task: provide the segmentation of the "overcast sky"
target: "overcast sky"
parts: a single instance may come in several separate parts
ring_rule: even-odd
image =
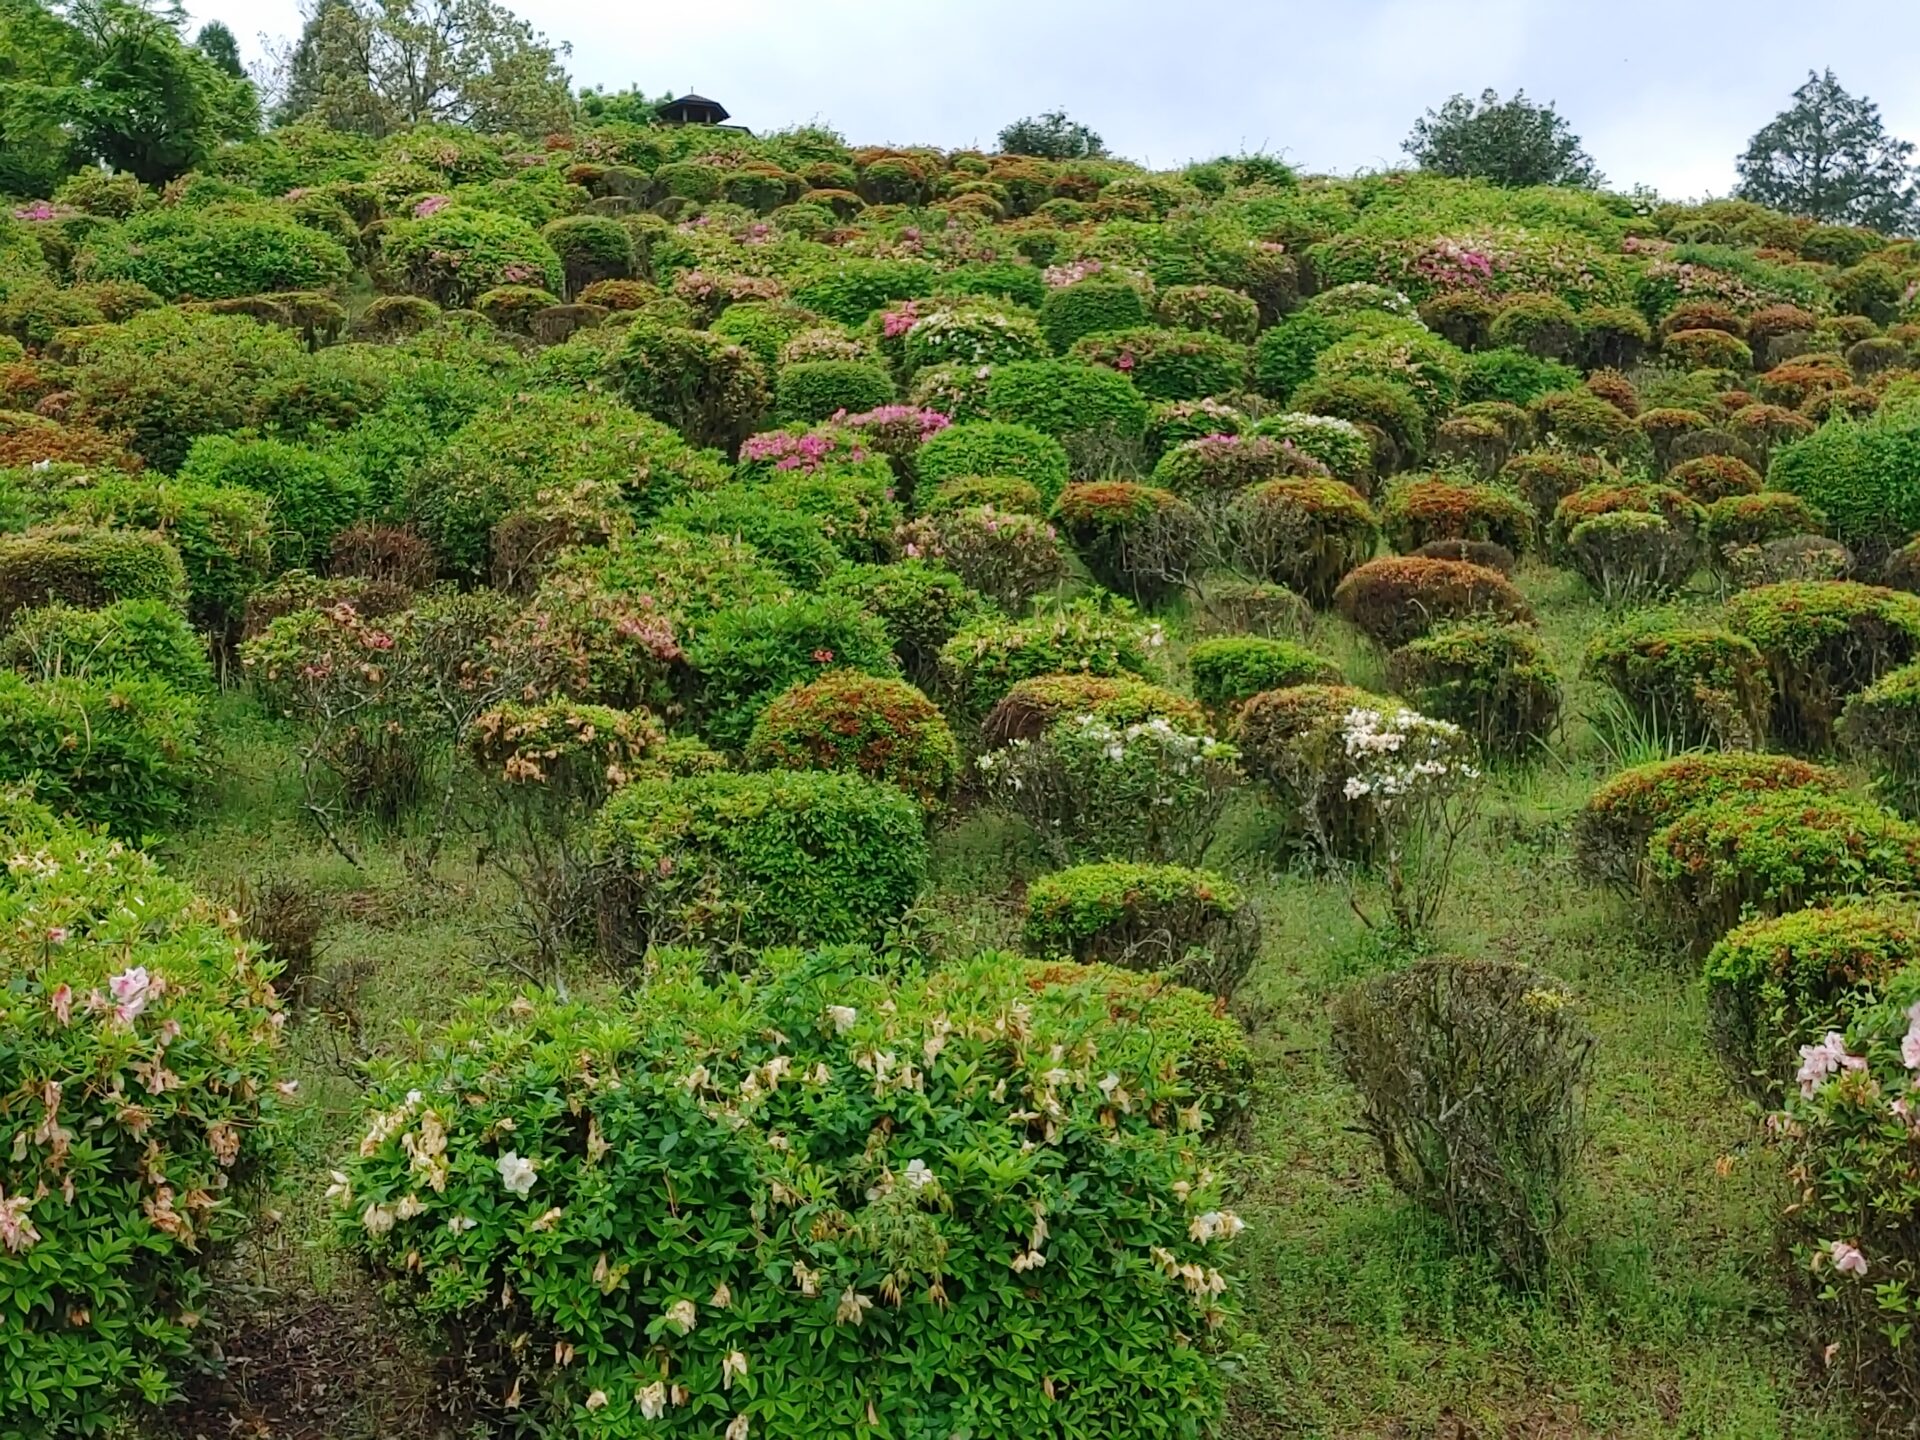
[[[638,0],[525,0],[513,7],[555,41],[572,44],[568,65],[577,83],[703,94],[722,101],[738,122],[761,130],[818,119],[859,143],[988,145],[1007,120],[1058,106],[1101,133],[1114,153],[1161,168],[1244,149],[1277,152],[1304,170],[1346,172],[1401,163],[1400,143],[1419,114],[1457,91],[1524,88],[1533,99],[1556,101],[1614,186],[1648,183],[1675,199],[1727,193],[1744,140],[1782,108],[1809,68],[1833,67],[1842,84],[1877,101],[1893,133],[1920,142],[1920,11],[1915,0],[1744,0],[1464,0],[1098,0]],[[188,0],[196,20],[224,19],[253,59],[267,37],[297,32],[299,0]]]

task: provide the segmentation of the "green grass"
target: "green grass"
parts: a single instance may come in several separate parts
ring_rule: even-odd
[[[1263,920],[1263,955],[1235,1001],[1260,1062],[1250,1133],[1220,1160],[1237,1179],[1244,1284],[1228,1440],[1427,1436],[1450,1414],[1481,1437],[1704,1437],[1839,1440],[1855,1433],[1842,1405],[1823,1394],[1789,1321],[1773,1235],[1785,1184],[1707,1050],[1701,985],[1628,905],[1582,886],[1571,867],[1565,822],[1604,773],[1663,744],[1609,720],[1605,696],[1578,676],[1584,641],[1607,618],[1567,574],[1535,567],[1520,574],[1567,687],[1565,714],[1550,754],[1495,774],[1435,940],[1440,951],[1523,960],[1564,979],[1580,994],[1599,1039],[1590,1151],[1563,1254],[1536,1293],[1514,1293],[1484,1263],[1452,1253],[1442,1232],[1390,1188],[1327,1052],[1328,1000],[1341,985],[1390,963],[1335,886],[1294,869],[1272,815],[1249,798],[1231,812],[1209,860],[1247,885]],[[237,700],[223,710],[222,785],[202,824],[164,852],[173,866],[218,896],[273,874],[311,884],[328,908],[313,1009],[292,1028],[289,1057],[307,1101],[287,1140],[274,1225],[237,1260],[237,1281],[284,1296],[350,1300],[347,1339],[391,1326],[333,1242],[321,1193],[333,1158],[356,1141],[360,1063],[412,1050],[463,997],[492,983],[517,983],[500,925],[508,897],[499,883],[456,854],[428,881],[408,869],[409,835],[370,839],[362,871],[344,862],[302,820],[288,737]],[[1002,817],[973,811],[952,816],[935,840],[935,890],[912,919],[912,934],[947,954],[1013,944],[1026,882],[1045,868],[1030,837]],[[418,1411],[433,1382],[423,1350],[367,1381],[332,1421],[339,1440],[375,1440]],[[1361,686],[1384,686],[1382,658],[1336,621],[1322,619],[1311,639]],[[570,984],[612,984],[583,963]]]

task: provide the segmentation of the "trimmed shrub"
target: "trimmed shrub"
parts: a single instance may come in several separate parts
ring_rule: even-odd
[[[931,293],[937,279],[936,267],[923,260],[838,259],[832,269],[798,279],[790,288],[793,301],[845,326],[859,326],[884,305]]]
[[[1075,867],[1039,878],[1027,891],[1023,943],[1029,952],[1045,960],[1064,954],[1082,963],[1100,963],[1148,973],[1164,973],[1191,987],[1223,996],[1231,995],[1256,959],[1259,945],[1258,917],[1232,882],[1215,873],[1178,867],[1108,862]]]
[[[1206,520],[1197,509],[1168,490],[1121,480],[1068,485],[1055,503],[1051,517],[1098,583],[1139,603],[1152,603],[1179,591],[1191,580],[1208,554],[1212,537]]]
[[[1620,480],[1619,472],[1599,457],[1554,450],[1529,450],[1516,455],[1503,466],[1499,475],[1501,484],[1520,493],[1532,506],[1539,529],[1544,531],[1551,523],[1561,501],[1583,489]]]
[[[621,392],[634,409],[674,427],[691,445],[720,447],[730,454],[754,428],[769,405],[765,370],[749,350],[714,334],[641,320],[630,325],[611,365]]]
[[[987,507],[1004,512],[1037,517],[1046,514],[1046,504],[1037,487],[1025,480],[1006,476],[984,476],[980,477],[961,477],[944,481],[927,496],[921,508],[922,518],[947,515],[960,511]]]
[[[1198,642],[1188,652],[1187,663],[1195,697],[1210,710],[1217,724],[1235,716],[1244,702],[1265,691],[1300,685],[1338,685],[1344,680],[1337,664],[1295,642],[1249,635],[1234,635]]]
[[[1282,585],[1320,607],[1330,603],[1345,576],[1372,556],[1378,544],[1378,522],[1372,509],[1353,487],[1331,479],[1301,478],[1272,480],[1250,487],[1237,495],[1226,516],[1227,547],[1235,567],[1262,581]]]
[[[1148,308],[1138,287],[1126,282],[1093,278],[1050,289],[1040,305],[1040,325],[1055,352],[1063,354],[1083,337],[1099,333],[1137,329],[1149,323]]]
[[[122,600],[154,600],[184,611],[187,597],[186,577],[177,551],[158,534],[142,531],[56,527],[0,536],[0,622],[8,621],[20,610],[57,602],[85,609],[97,609]]]
[[[1003,476],[1026,480],[1040,491],[1043,501],[1050,506],[1069,480],[1070,466],[1066,450],[1056,439],[1027,425],[979,420],[950,426],[929,437],[914,456],[920,486],[935,487],[948,480],[966,477]]]
[[[1287,441],[1256,435],[1212,435],[1183,443],[1163,454],[1152,470],[1152,481],[1157,486],[1192,498],[1223,497],[1266,480],[1290,477],[1327,478],[1326,468]]]
[[[342,1224],[350,1243],[429,1320],[507,1364],[529,1422],[556,1431],[662,1412],[758,1435],[927,1426],[936,1434],[1120,1433],[1170,1395],[1197,1433],[1222,1413],[1224,1381],[1203,1337],[1224,1314],[1223,1248],[1242,1223],[1224,1209],[1186,1126],[1252,1068],[1233,1021],[1212,1019],[1207,998],[1119,970],[1013,964],[999,954],[895,983],[875,976],[878,958],[843,949],[767,956],[753,981],[706,982],[686,957],[666,956],[659,975],[624,1000],[475,1009],[417,1062],[395,1070],[368,1100],[373,1140],[347,1165]],[[1035,1067],[1053,1052],[1095,1054],[1112,1084],[1038,1083]],[[1045,1353],[1057,1389],[1002,1385],[1010,1355],[1030,1343]],[[503,1314],[497,1293],[430,1283],[453,1265],[507,1278],[519,1302]],[[1098,1256],[1136,1278],[1124,1286],[1085,1287],[1071,1277]],[[448,1172],[442,1191],[426,1183],[415,1159],[425,1145]],[[666,1233],[686,1252],[672,1273],[651,1264]],[[784,1420],[769,1397],[805,1394],[804,1419]],[[993,1018],[1026,1014],[1020,1042],[994,1032]],[[836,1198],[836,1222],[804,1195],[809,1184]],[[760,1097],[742,1106],[733,1097],[743,1076]],[[1040,1118],[1008,1120],[1027,1100]]]
[[[337,534],[360,518],[368,499],[360,476],[330,455],[274,440],[246,441],[215,435],[197,439],[187,454],[177,477],[181,483],[220,489],[245,489],[268,498],[272,551],[277,568],[317,569],[324,563]]]
[[[1795,535],[1765,542],[1756,546],[1732,548],[1721,557],[1724,579],[1734,588],[1750,588],[1787,582],[1812,582],[1850,579],[1856,566],[1852,552],[1837,542],[1818,535]]]
[[[1787,913],[1830,899],[1884,887],[1911,888],[1920,878],[1920,830],[1877,806],[1798,790],[1697,805],[1655,832],[1647,842],[1645,875],[1649,897],[1661,907],[1675,928],[1702,953],[1749,913],[1765,916]]]
[[[1531,548],[1534,530],[1532,513],[1513,492],[1493,486],[1460,483],[1438,477],[1402,481],[1390,487],[1380,513],[1388,544],[1405,553],[1438,540],[1490,541],[1516,556]]]
[[[416,217],[390,222],[381,234],[381,264],[397,288],[450,308],[470,307],[481,294],[503,285],[535,284],[551,292],[561,292],[567,283],[561,259],[526,220],[497,211],[451,205]]]
[[[980,726],[982,742],[990,750],[1018,740],[1037,740],[1058,722],[1085,714],[1116,727],[1126,727],[1161,718],[1183,733],[1204,733],[1208,722],[1204,711],[1194,700],[1132,675],[1099,675],[1081,672],[1036,675],[1017,682],[995,703]]]
[[[1828,1031],[1846,1032],[1857,1014],[1874,1004],[1896,974],[1920,961],[1920,924],[1911,901],[1858,899],[1749,922],[1734,929],[1714,945],[1705,962],[1710,1028],[1715,1047],[1737,1083],[1762,1104],[1772,1108],[1785,1097],[1806,1048],[1817,1048]]]
[[[978,368],[1046,358],[1049,349],[1036,324],[1029,317],[983,304],[934,309],[913,319],[898,344],[898,362],[903,375],[910,379],[918,370],[951,365]],[[888,343],[895,312],[890,312],[882,319],[882,350],[892,354],[894,347]]]
[[[1236,290],[1218,285],[1171,285],[1155,296],[1154,315],[1158,323],[1171,329],[1214,333],[1241,344],[1253,344],[1260,326],[1260,311],[1254,300]]]
[[[214,691],[214,676],[204,640],[192,629],[178,608],[161,600],[123,600],[100,609],[81,609],[59,604],[18,612],[0,643],[0,663],[34,680],[47,681],[67,678],[105,682],[155,680],[187,696],[208,696]]]
[[[1420,712],[1455,724],[1472,736],[1481,754],[1523,756],[1546,746],[1562,706],[1559,678],[1538,637],[1527,628],[1485,621],[1446,625],[1395,650],[1387,662],[1390,685]]]
[[[1770,490],[1756,494],[1731,494],[1705,506],[1701,532],[1711,562],[1718,565],[1727,548],[1756,545],[1797,535],[1819,534],[1824,527],[1824,518],[1800,497]]]
[[[89,826],[104,826],[117,836],[135,841],[185,822],[190,792],[204,774],[199,703],[160,681],[75,678],[33,682],[13,672],[0,672],[0,785],[30,784],[36,800]]]
[[[572,215],[549,222],[541,231],[541,237],[558,257],[562,266],[566,295],[578,299],[589,286],[609,281],[621,281],[633,276],[637,261],[633,237],[628,228],[612,217],[594,215]]]
[[[1832,421],[1804,439],[1784,444],[1771,455],[1767,484],[1799,496],[1827,518],[1832,536],[1856,548],[1869,547],[1882,553],[1907,542],[1920,526],[1920,408],[1896,408],[1863,423]]]
[[[1128,378],[1103,367],[1061,360],[1036,360],[995,365],[986,385],[983,404],[989,420],[1028,427],[1059,440],[1075,458],[1083,472],[1100,459],[1121,458],[1137,450],[1148,426],[1148,402]]]
[[[1418,559],[1402,556],[1370,561],[1347,574],[1333,597],[1334,609],[1371,639],[1386,648],[1395,649],[1448,621],[1485,617],[1530,623],[1534,615],[1522,595],[1500,573],[1462,562]]]
[[[884,677],[893,671],[892,647],[883,626],[846,597],[804,595],[770,603],[742,604],[718,612],[703,622],[687,652],[696,680],[696,707],[704,736],[721,749],[742,750],[762,712],[778,695],[835,667]]]
[[[1563,546],[1571,567],[1596,590],[1605,605],[1635,604],[1664,597],[1683,586],[1697,565],[1700,547],[1696,536],[1673,525],[1663,515],[1634,509],[1609,510],[1575,525]]]
[[[212,301],[279,291],[325,290],[345,283],[352,267],[347,251],[334,239],[282,215],[239,211],[190,210],[179,206],[161,206],[117,226],[98,229],[74,259],[75,280],[82,282],[132,282],[167,300]]]
[[[824,522],[818,516],[767,504],[759,487],[732,484],[714,493],[698,495],[660,512],[658,522],[696,534],[727,534],[748,542],[758,555],[800,590],[818,590],[843,563],[840,553],[828,536]],[[495,531],[495,550],[498,557],[500,532]]]
[[[938,709],[914,686],[896,679],[837,670],[779,695],[761,714],[744,749],[745,764],[755,769],[852,771],[897,786],[926,808],[938,807],[947,799],[959,771],[960,755],[952,733]]]
[[[1244,412],[1232,405],[1214,399],[1162,402],[1151,406],[1145,430],[1145,460],[1154,464],[1168,451],[1188,441],[1221,434],[1235,435],[1244,433],[1252,423]],[[1360,467],[1364,472],[1371,464],[1371,452],[1362,439]],[[1113,374],[1098,367],[1087,367],[1104,375]]]
[[[1122,725],[1083,712],[1056,721],[1035,738],[1014,738],[981,754],[976,763],[981,787],[989,800],[1025,820],[1057,864],[1086,863],[1102,859],[1193,863],[1205,853],[1220,814],[1238,782],[1234,750],[1199,730],[1186,732],[1160,716]]]
[[[718,773],[630,784],[611,798],[595,823],[596,844],[610,870],[600,905],[600,936],[611,960],[638,962],[650,946],[693,944],[724,951],[778,944],[871,942],[914,901],[927,880],[928,850],[922,811],[904,791],[857,774],[828,771],[777,770],[759,773]]]
[[[1542,359],[1564,361],[1573,357],[1578,348],[1580,332],[1578,315],[1567,302],[1552,294],[1523,294],[1510,297],[1504,302],[1491,323],[1488,337],[1494,346],[1519,349]]]
[[[1262,418],[1254,427],[1255,434],[1290,444],[1297,450],[1326,467],[1333,477],[1343,481],[1366,493],[1372,482],[1375,460],[1374,443],[1359,424],[1335,416],[1287,412]]]
[[[1573,450],[1596,454],[1614,463],[1642,469],[1651,463],[1651,445],[1632,419],[1616,407],[1591,394],[1579,390],[1543,394],[1530,405],[1542,438]]]
[[[1123,600],[1107,606],[1083,598],[1048,607],[1023,620],[1009,621],[986,614],[967,623],[941,649],[939,659],[940,686],[956,716],[969,721],[982,717],[1020,681],[1038,676],[1077,673],[1099,676],[1134,675],[1149,679],[1154,672],[1151,653],[1165,645],[1160,626],[1143,623]]]
[[[1246,346],[1207,332],[1140,328],[1090,334],[1075,342],[1069,353],[1074,360],[1114,369],[1130,378],[1143,396],[1156,401],[1194,400],[1237,390],[1245,384],[1251,360]]]
[[[1282,586],[1265,582],[1224,581],[1208,583],[1197,598],[1200,607],[1190,618],[1198,634],[1248,634],[1271,637],[1305,637],[1313,619],[1312,607],[1300,596]]]
[[[1834,725],[1847,699],[1888,673],[1920,657],[1920,597],[1852,582],[1786,582],[1747,590],[1731,598],[1725,610],[1729,628],[1751,640],[1767,660],[1773,680],[1772,734],[1791,748],[1817,752],[1831,747]]]
[[[1667,741],[1685,747],[1705,745],[1738,750],[1760,749],[1767,739],[1772,690],[1767,662],[1753,642],[1730,631],[1655,614],[1637,617],[1594,636],[1585,654],[1585,669],[1613,689],[1627,709]]]
[[[1409,389],[1386,380],[1362,376],[1349,378],[1312,380],[1293,393],[1289,403],[1297,411],[1342,419],[1376,432],[1373,469],[1386,475],[1419,463],[1426,453],[1430,440],[1429,418]]]
[[[1661,342],[1661,354],[1664,359],[1688,370],[1722,370],[1746,373],[1753,369],[1754,356],[1747,343],[1736,336],[1714,328],[1696,328],[1675,331],[1665,334]]]
[[[1517,558],[1503,546],[1489,541],[1448,539],[1429,541],[1408,553],[1415,558],[1459,561],[1478,565],[1512,578],[1517,566]]]
[[[1502,348],[1482,351],[1466,358],[1463,366],[1459,392],[1461,400],[1468,403],[1498,401],[1525,407],[1545,394],[1575,389],[1580,383],[1580,371],[1556,359],[1539,357],[1522,349]]]
[[[1269,690],[1252,697],[1241,708],[1230,733],[1247,776],[1265,785],[1285,810],[1326,840],[1335,853],[1350,859],[1365,859],[1375,837],[1372,810],[1363,799],[1347,794],[1347,781],[1357,773],[1337,735],[1350,711],[1365,708],[1398,709],[1392,702],[1353,686],[1309,684]]]
[[[1564,985],[1526,966],[1498,961],[1466,961],[1441,957],[1419,961],[1408,970],[1366,981],[1340,995],[1332,1012],[1332,1044],[1337,1065],[1362,1098],[1361,1126],[1378,1143],[1389,1181],[1441,1218],[1462,1248],[1489,1252],[1516,1278],[1535,1277],[1554,1255],[1587,1138],[1584,1108],[1595,1038]]]
[[[861,413],[893,402],[895,387],[884,369],[876,364],[851,361],[820,360],[786,365],[778,371],[775,392],[775,412],[780,422],[807,424],[830,419],[840,413]]]
[[[1067,577],[1067,563],[1052,525],[1036,517],[984,506],[935,514],[904,526],[896,533],[902,549],[910,557],[925,558],[953,570],[965,583],[1009,614],[1020,614],[1035,596],[1059,586]]]
[[[1728,455],[1711,455],[1688,460],[1672,468],[1666,476],[1666,483],[1681,490],[1692,499],[1704,506],[1729,497],[1758,495],[1764,483],[1759,473],[1743,461]]]
[[[0,1285],[11,1318],[6,1380],[0,1388],[0,1430],[20,1435],[105,1433],[137,1407],[173,1398],[200,1358],[195,1327],[218,1285],[213,1258],[245,1229],[248,1212],[230,1198],[256,1179],[273,1144],[281,1010],[258,958],[213,906],[123,843],[55,823],[36,807],[15,802],[5,824],[16,861],[0,891],[0,926],[8,938],[0,967],[9,1035],[0,1069],[7,1128],[17,1137],[0,1160],[6,1239]],[[81,1083],[80,1077],[125,1074],[123,1085]]]
[[[1875,793],[1908,819],[1920,819],[1920,665],[1909,665],[1891,671],[1848,699],[1835,731],[1844,751],[1868,764],[1873,771]]]

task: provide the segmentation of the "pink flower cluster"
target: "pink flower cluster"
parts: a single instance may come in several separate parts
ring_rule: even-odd
[[[33,222],[43,222],[60,218],[63,213],[74,213],[67,207],[57,206],[47,201],[34,201],[16,208],[12,212],[15,219]]]
[[[775,471],[813,473],[834,458],[842,458],[854,462],[863,461],[868,454],[862,446],[852,445],[840,456],[840,438],[830,434],[812,433],[797,435],[782,431],[773,431],[749,437],[742,445],[741,460],[747,462],[771,465]]]
[[[1818,1045],[1802,1045],[1799,1049],[1802,1063],[1796,1075],[1803,1097],[1811,1097],[1826,1080],[1842,1070],[1865,1070],[1865,1058],[1849,1054],[1843,1034],[1831,1030]]]
[[[1043,272],[1043,278],[1048,287],[1061,288],[1099,273],[1107,267],[1100,259],[1088,258],[1060,265],[1047,267]]]
[[[415,218],[426,218],[438,213],[452,203],[451,197],[443,194],[435,194],[426,197],[416,203],[413,208]]]
[[[882,314],[882,333],[885,338],[894,339],[905,335],[921,317],[915,301],[909,300],[896,307],[890,308]]]
[[[523,284],[543,277],[538,267],[520,262],[514,262],[505,266],[501,272],[503,280],[516,284]]]
[[[905,405],[890,405],[849,416],[842,411],[834,417],[836,422],[860,431],[917,431],[918,440],[923,441],[953,424],[951,418],[942,412]]]

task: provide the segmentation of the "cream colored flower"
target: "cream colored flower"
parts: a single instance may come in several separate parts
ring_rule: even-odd
[[[844,1034],[853,1027],[857,1020],[857,1009],[849,1006],[827,1006],[826,1013],[837,1033]]]
[[[710,1299],[709,1303],[712,1307],[724,1309],[730,1307],[732,1297],[729,1286],[723,1282],[717,1285]]]
[[[749,1417],[743,1414],[738,1416],[730,1423],[725,1432],[725,1440],[748,1440],[749,1432]]]
[[[835,1323],[861,1325],[866,1311],[871,1308],[873,1303],[870,1297],[858,1294],[850,1285],[840,1299],[835,1316]]]
[[[666,1407],[666,1388],[663,1382],[655,1382],[641,1389],[638,1398],[639,1409],[643,1419],[656,1420],[664,1415]]]
[[[386,1235],[393,1229],[397,1218],[394,1208],[376,1203],[369,1203],[361,1217],[361,1223],[368,1233],[377,1237]]]
[[[595,1389],[586,1399],[585,1406],[587,1410],[594,1411],[605,1407],[608,1403],[608,1397],[603,1390]]]
[[[697,1310],[693,1301],[682,1298],[668,1307],[665,1317],[668,1323],[676,1327],[683,1334],[689,1333],[697,1324]]]
[[[524,1199],[530,1192],[536,1179],[536,1167],[533,1159],[520,1157],[516,1152],[510,1150],[499,1157],[496,1163],[504,1188],[509,1192]]]
[[[743,1351],[735,1350],[724,1357],[722,1365],[722,1376],[723,1390],[730,1390],[732,1382],[736,1377],[743,1378],[748,1374],[748,1360]]]

